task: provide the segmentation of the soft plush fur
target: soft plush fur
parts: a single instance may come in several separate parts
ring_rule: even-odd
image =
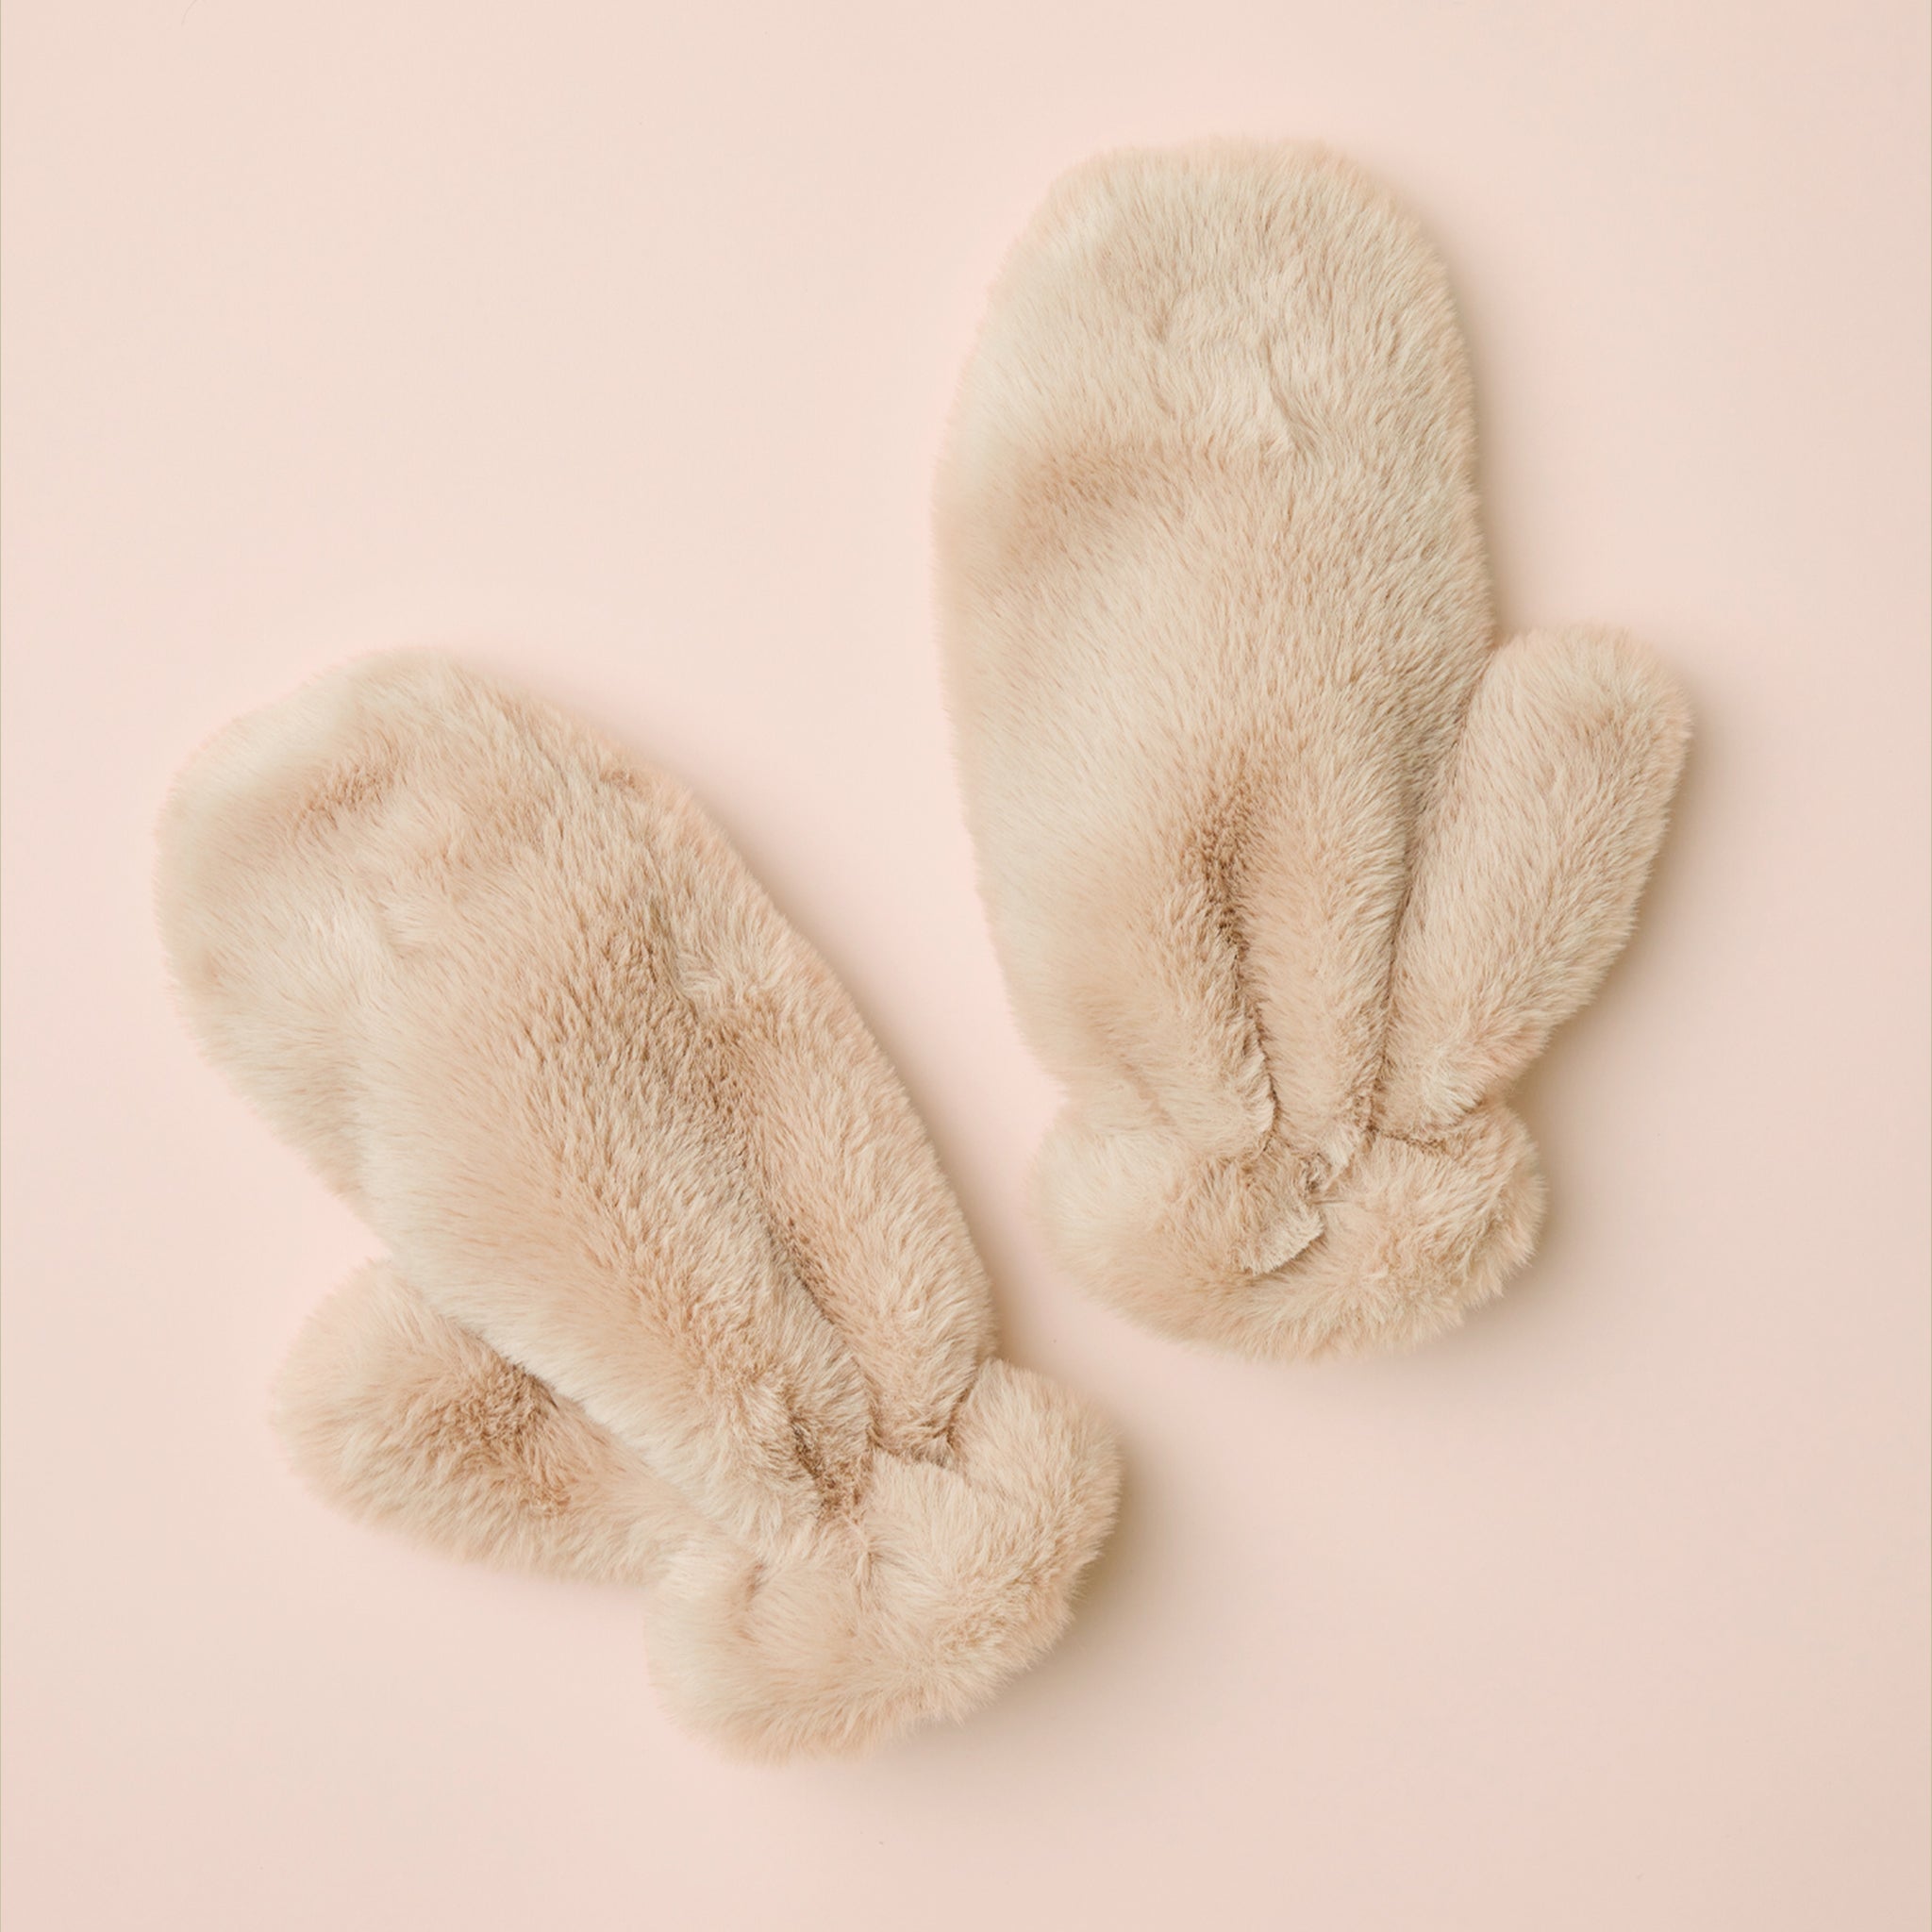
[[[1574,629],[1496,643],[1474,492],[1471,384],[1443,272],[1409,220],[1349,165],[1315,150],[1237,145],[1105,158],[1059,183],[1003,274],[965,382],[938,494],[942,625],[958,757],[991,920],[1023,1027],[1067,1095],[1038,1170],[1045,1217],[1064,1263],[1121,1306],[1163,1329],[1273,1357],[1409,1343],[1454,1324],[1529,1255],[1541,1203],[1532,1145],[1499,1097],[1597,983],[1627,934],[1687,742],[1685,705],[1650,655],[1621,635]]]
[[[363,1270],[310,1324],[281,1383],[280,1422],[299,1469],[332,1500],[452,1553],[645,1589],[654,1670],[668,1702],[689,1724],[755,1756],[844,1750],[924,1718],[962,1712],[1053,1642],[1113,1512],[1117,1466],[1106,1432],[1065,1392],[995,1357],[987,1280],[909,1101],[845,995],[679,787],[540,704],[427,657],[364,661],[230,727],[185,774],[162,821],[161,924],[191,1022],[212,1058],[382,1237],[393,1259]]]

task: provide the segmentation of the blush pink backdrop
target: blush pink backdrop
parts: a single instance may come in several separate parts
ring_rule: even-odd
[[[1927,47],[1920,0],[1008,1],[675,7],[604,0],[8,0],[5,24],[5,1923],[8,1932],[443,1932],[443,1928],[1307,1928],[1307,1932],[1910,1932],[1927,1918]],[[1637,942],[1522,1094],[1555,1190],[1541,1253],[1504,1303],[1416,1357],[1296,1373],[1183,1352],[1083,1302],[1046,1262],[1023,1213],[1023,1172],[1052,1099],[1013,1032],[972,887],[934,669],[925,501],[950,391],[1000,254],[1057,170],[1107,145],[1235,131],[1329,139],[1381,174],[1424,215],[1452,266],[1478,366],[1488,518],[1508,621],[1612,620],[1652,638],[1692,691],[1700,736]],[[852,1767],[734,1769],[673,1732],[653,1704],[633,1601],[447,1565],[326,1513],[284,1474],[263,1415],[270,1374],[306,1311],[375,1244],[200,1062],[170,1012],[147,904],[151,819],[172,770],[216,724],[357,650],[448,642],[580,709],[691,781],[858,996],[921,1102],[992,1266],[1010,1352],[1085,1389],[1117,1419],[1131,1464],[1124,1520],[1066,1645],[980,1718]]]

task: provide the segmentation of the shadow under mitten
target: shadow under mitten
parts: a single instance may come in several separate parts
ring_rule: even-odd
[[[909,1101],[843,992],[681,789],[541,705],[429,657],[363,661],[229,727],[183,775],[162,822],[160,920],[189,1019],[210,1056],[384,1240],[394,1260],[366,1268],[312,1319],[281,1378],[276,1419],[300,1471],[337,1504],[452,1554],[644,1590],[655,1677],[676,1715],[736,1750],[765,1757],[847,1750],[926,1718],[961,1714],[1050,1645],[1067,1623],[1074,1582],[1111,1523],[1117,1475],[1111,1441],[1073,1397],[995,1357],[987,1280]]]
[[[1474,482],[1474,437],[1466,361],[1442,269],[1407,218],[1349,165],[1318,150],[1230,143],[1103,158],[1060,181],[1002,274],[965,379],[937,491],[941,618],[958,763],[991,922],[1022,1027],[1066,1096],[1037,1169],[1045,1223],[1061,1260],[1101,1294],[1158,1328],[1272,1357],[1408,1344],[1454,1324],[1529,1256],[1542,1204],[1533,1147],[1499,1097],[1594,988],[1628,934],[1689,737],[1683,699],[1650,654],[1621,635],[1575,629],[1496,641]]]

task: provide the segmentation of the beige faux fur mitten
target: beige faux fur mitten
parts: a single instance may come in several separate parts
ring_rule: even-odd
[[[383,1239],[392,1258],[366,1269],[310,1323],[283,1377],[279,1421],[300,1470],[336,1503],[455,1554],[643,1588],[655,1676],[687,1723],[751,1755],[842,1750],[924,1718],[963,1712],[1053,1642],[1114,1508],[1116,1457],[1105,1430],[1063,1391],[996,1357],[986,1277],[908,1099],[841,990],[680,788],[540,704],[429,657],[367,660],[229,727],[184,774],[162,822],[161,924],[190,1020],[210,1056]]]
[[[938,491],[942,629],[959,764],[991,921],[1022,1025],[1067,1096],[1038,1169],[1044,1216],[1066,1266],[1155,1326],[1266,1357],[1294,1357],[1411,1342],[1455,1324],[1529,1255],[1542,1198],[1531,1142],[1501,1097],[1560,1021],[1587,1000],[1628,932],[1687,742],[1684,702],[1649,653],[1621,635],[1577,629],[1496,641],[1476,508],[1470,378],[1442,269],[1409,220],[1353,168],[1319,151],[1233,144],[1103,158],[1060,182],[1004,271],[967,375]]]

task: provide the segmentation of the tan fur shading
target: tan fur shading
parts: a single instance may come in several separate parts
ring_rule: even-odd
[[[1597,983],[1627,935],[1688,739],[1684,702],[1652,657],[1625,637],[1578,629],[1496,642],[1474,483],[1474,441],[1466,361],[1442,270],[1407,218],[1348,164],[1310,149],[1229,144],[1102,158],[1060,181],[997,285],[959,399],[936,502],[944,655],[959,766],[991,924],[1022,1026],[1066,1097],[1037,1170],[1044,1217],[1063,1262],[1103,1295],[1161,1329],[1274,1357],[1414,1342],[1491,1296],[1530,1252],[1542,1201],[1532,1146],[1499,1097]]]
[[[1064,1391],[995,1357],[987,1279],[908,1097],[841,990],[680,788],[540,704],[429,657],[365,660],[229,727],[183,775],[161,824],[160,922],[189,1020],[213,1060],[368,1222],[394,1258],[362,1272],[311,1321],[281,1381],[277,1419],[299,1470],[341,1507],[456,1555],[642,1589],[655,1676],[681,1719],[746,1754],[831,1753],[974,1705],[1054,1641],[1114,1510],[1116,1457],[1105,1430]]]

